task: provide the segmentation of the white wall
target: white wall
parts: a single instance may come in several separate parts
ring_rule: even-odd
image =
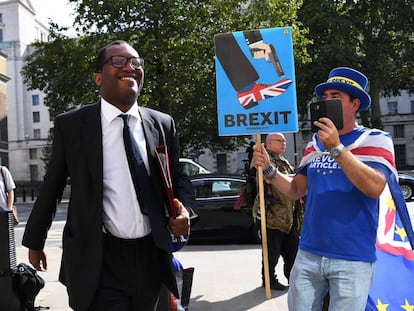
[[[7,75],[12,79],[7,83],[8,115],[9,155],[9,167],[16,181],[30,181],[30,165],[37,165],[39,170],[39,175],[38,180],[42,179],[44,174],[43,163],[40,158],[41,157],[41,151],[38,152],[39,158],[30,160],[29,155],[30,149],[35,148],[41,149],[46,145],[49,129],[52,124],[49,119],[49,115],[47,107],[43,106],[43,97],[45,96],[38,91],[27,91],[20,73],[23,66],[25,57],[30,53],[29,45],[36,40],[47,39],[48,33],[48,27],[36,20],[35,13],[30,1],[14,0],[5,2],[0,2],[0,12],[2,15],[3,24],[0,26],[3,32],[3,40],[0,44],[2,51],[8,55],[7,62]],[[32,107],[32,94],[40,94],[40,105]],[[41,128],[41,140],[33,140],[33,128]],[[40,123],[33,123],[33,111],[40,111]]]

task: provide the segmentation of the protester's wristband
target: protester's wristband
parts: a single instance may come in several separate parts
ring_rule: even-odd
[[[265,176],[266,179],[270,181],[274,179],[276,176],[278,172],[278,169],[275,167],[274,166],[272,172]]]
[[[270,165],[264,170],[263,171],[263,175],[267,177],[267,176],[271,174],[275,168],[272,164],[268,164]]]
[[[264,170],[263,169],[263,174],[266,179],[269,180],[273,180],[276,176],[278,172],[277,168],[271,164],[270,163],[269,167]]]

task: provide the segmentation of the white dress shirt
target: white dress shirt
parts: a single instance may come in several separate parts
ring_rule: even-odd
[[[101,99],[102,149],[103,147],[103,210],[104,230],[108,230],[114,236],[126,239],[132,239],[145,236],[151,232],[151,229],[148,217],[141,212],[129,168],[123,141],[123,119],[117,116],[124,113],[123,112],[103,99]],[[134,104],[126,114],[133,116],[129,118],[129,126],[137,143],[148,171],[148,161],[145,138],[143,133],[142,122],[138,110],[138,105]]]

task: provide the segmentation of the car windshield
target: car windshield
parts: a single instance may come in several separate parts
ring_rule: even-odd
[[[192,176],[200,174],[205,174],[209,173],[209,171],[199,164],[191,160],[182,158],[180,160],[180,167],[182,171],[182,172],[189,176]]]
[[[242,185],[243,187],[245,181],[241,180],[232,179],[226,180],[200,179],[202,180],[193,180],[192,182],[195,190],[196,198],[220,197],[223,196],[232,196],[239,195],[241,191]]]

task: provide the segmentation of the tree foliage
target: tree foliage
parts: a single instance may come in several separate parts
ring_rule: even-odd
[[[380,93],[396,93],[401,89],[414,90],[413,84],[414,2],[407,0],[396,1],[378,0],[308,0],[302,4],[302,0],[283,1],[279,0],[244,1],[228,0],[116,0],[69,0],[75,7],[75,26],[79,34],[76,38],[66,36],[63,28],[55,24],[50,25],[51,43],[34,43],[34,52],[27,59],[23,72],[27,85],[32,89],[40,89],[46,93],[45,103],[53,116],[79,105],[96,101],[99,95],[92,79],[94,57],[102,46],[115,39],[121,39],[131,42],[145,60],[146,81],[138,104],[170,113],[176,121],[183,150],[191,150],[193,157],[203,148],[218,149],[232,149],[242,137],[218,137],[217,130],[216,93],[214,59],[214,34],[242,30],[292,25],[293,33],[299,112],[305,113],[315,85],[325,80],[330,70],[337,66],[348,66],[362,70],[370,79],[369,91],[372,98],[371,124],[366,113],[362,115],[364,124],[381,128],[381,114],[379,106]]]
[[[49,107],[50,114],[54,116],[78,106],[81,103],[89,103],[96,99],[97,91],[92,79],[93,66],[93,55],[91,55],[90,50],[95,50],[93,39],[84,37],[70,38],[62,35],[61,32],[65,28],[59,28],[56,24],[52,24],[50,36],[52,43],[38,42],[33,43],[33,51],[26,59],[26,64],[23,68],[22,73],[29,88],[42,90],[46,95],[44,101],[45,105]]]
[[[372,98],[371,119],[370,123],[366,114],[362,114],[364,125],[382,128],[379,100],[381,94],[396,93],[402,89],[414,90],[412,70],[414,63],[413,55],[414,33],[414,2],[407,0],[398,1],[376,0],[307,0],[297,15],[305,27],[309,28],[309,38],[314,44],[308,49],[313,61],[300,66],[301,81],[305,81],[302,94],[309,99],[316,84],[326,80],[327,75],[332,68],[338,66],[349,66],[365,72],[369,79],[369,92]]]
[[[216,93],[214,59],[214,34],[240,30],[266,28],[291,25],[294,32],[295,56],[297,62],[305,62],[308,58],[306,51],[307,40],[305,36],[306,31],[297,20],[297,9],[301,4],[301,0],[284,1],[278,0],[247,1],[243,2],[232,0],[146,0],[100,0],[69,0],[75,7],[75,26],[80,35],[73,39],[63,35],[63,29],[51,23],[51,43],[35,43],[35,52],[28,57],[23,73],[28,86],[33,89],[37,88],[46,92],[45,103],[54,115],[78,105],[98,100],[98,93],[91,79],[93,60],[99,48],[116,39],[123,39],[133,44],[145,61],[146,83],[139,99],[139,105],[150,107],[171,114],[176,122],[183,150],[191,150],[194,155],[205,147],[212,149],[232,149],[242,137],[218,137],[217,129]]]

